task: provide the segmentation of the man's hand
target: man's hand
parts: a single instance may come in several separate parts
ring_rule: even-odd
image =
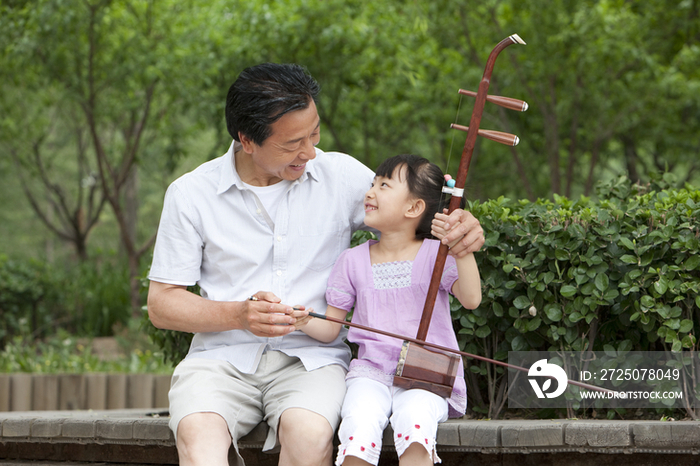
[[[240,322],[240,328],[248,330],[256,336],[265,337],[276,337],[288,334],[296,330],[295,325],[296,320],[292,315],[295,309],[291,306],[281,304],[281,300],[271,292],[259,291],[242,303],[242,311],[239,316]]]
[[[436,238],[440,239],[443,244],[447,244],[450,249],[449,254],[459,258],[471,253],[479,251],[483,245],[485,241],[484,233],[479,222],[470,212],[460,209],[456,209],[449,215],[447,215],[448,210],[444,208],[443,213],[437,213],[433,219],[431,232]]]

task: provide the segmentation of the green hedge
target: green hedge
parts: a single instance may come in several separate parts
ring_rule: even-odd
[[[131,315],[130,309],[128,269],[115,257],[103,257],[99,260],[76,264],[50,264],[36,260],[17,261],[0,254],[0,350],[15,336],[23,336],[32,340],[54,335],[59,327],[80,336],[106,336],[112,334],[115,325],[126,326]]]
[[[591,350],[681,351],[697,349],[696,332],[699,326],[700,257],[698,253],[700,226],[700,191],[688,186],[683,189],[671,189],[674,179],[668,174],[649,185],[641,186],[621,177],[597,187],[597,202],[584,198],[574,201],[555,195],[554,201],[513,201],[502,198],[484,203],[472,202],[469,208],[480,221],[486,234],[485,248],[477,256],[483,284],[483,301],[477,310],[469,311],[457,306],[452,307],[461,345],[465,351],[506,361],[508,351],[546,350],[580,351]],[[497,366],[471,361],[468,382],[472,407],[494,416],[503,408],[506,396],[503,371]]]
[[[0,255],[0,349],[14,335],[32,333],[38,336],[44,335],[51,326],[53,312],[58,299],[56,288],[46,272],[46,265],[36,261],[19,262],[10,260],[5,255]]]
[[[698,253],[700,229],[700,191],[688,186],[682,189],[672,189],[673,175],[667,174],[648,185],[633,184],[624,176],[597,186],[597,201],[583,197],[575,201],[556,195],[553,201],[514,201],[502,198],[483,203],[473,201],[468,207],[480,221],[486,234],[485,248],[476,255],[482,279],[483,299],[478,309],[470,312],[452,300],[452,312],[461,347],[464,351],[506,361],[508,351],[549,350],[581,351],[594,350],[677,351],[697,349],[696,332],[700,323],[700,257]],[[502,367],[472,360],[468,364],[467,378],[470,407],[491,417],[500,416],[507,399],[505,375]],[[151,327],[149,331],[163,348],[167,358],[177,363],[185,354],[191,335],[159,331]],[[354,244],[366,240],[366,233],[354,237]]]

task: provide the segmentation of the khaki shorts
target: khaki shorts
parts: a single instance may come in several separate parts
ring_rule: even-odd
[[[290,357],[278,351],[268,351],[263,354],[258,368],[254,374],[242,373],[226,361],[189,357],[178,365],[173,374],[169,396],[171,418],[169,424],[176,437],[178,424],[186,415],[202,412],[218,413],[227,423],[237,453],[237,440],[244,436],[263,420],[269,425],[269,432],[262,451],[269,451],[279,446],[277,433],[280,416],[288,408],[303,408],[323,416],[334,431],[339,424],[340,412],[346,389],[345,379],[346,371],[341,365],[332,364],[308,372],[298,358]]]

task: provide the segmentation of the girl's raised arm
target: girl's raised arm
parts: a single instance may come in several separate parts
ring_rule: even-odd
[[[452,288],[452,293],[466,309],[475,309],[481,303],[481,289],[480,274],[472,251],[467,253],[455,256],[459,278],[454,284]],[[449,218],[459,216],[459,220],[457,224],[448,226],[451,233],[461,226],[467,229],[465,236],[468,236],[470,232],[475,230],[472,220],[475,220],[472,215],[463,210],[459,209],[454,211],[450,217],[444,213],[437,213],[432,223],[432,229],[431,233],[440,240],[444,239],[448,234],[445,225]],[[483,233],[480,226],[477,222],[479,236],[483,238]],[[460,242],[458,238],[453,244],[449,244],[450,247]]]
[[[457,268],[459,277],[452,287],[452,293],[466,309],[476,309],[482,300],[480,274],[473,253],[469,253],[465,256],[456,258]]]

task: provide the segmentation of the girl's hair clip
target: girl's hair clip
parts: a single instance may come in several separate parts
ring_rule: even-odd
[[[465,189],[455,188],[456,182],[448,173],[443,176],[445,177],[446,185],[442,187],[442,192],[450,194],[454,196],[462,197]]]

